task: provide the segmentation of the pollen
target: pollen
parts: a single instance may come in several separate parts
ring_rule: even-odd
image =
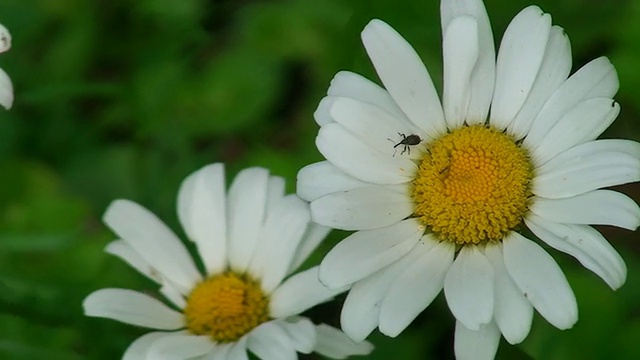
[[[483,125],[461,127],[428,144],[425,152],[419,164],[417,175],[412,184],[412,197],[415,204],[414,215],[438,238],[460,244],[477,244],[493,241],[499,241],[507,234],[519,226],[527,210],[533,169],[526,150],[520,147],[515,140],[505,133]]]
[[[209,335],[215,342],[224,343],[236,341],[256,327],[269,319],[268,306],[268,297],[265,296],[258,283],[245,275],[239,275],[232,272],[227,272],[209,278],[197,285],[188,297],[184,311],[187,329],[195,335]]]

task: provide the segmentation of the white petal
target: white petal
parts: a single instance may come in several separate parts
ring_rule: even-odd
[[[309,205],[301,199],[294,195],[289,195],[277,202],[267,216],[264,227],[260,234],[261,238],[257,245],[255,254],[248,270],[261,280],[262,289],[268,293],[278,285],[286,275],[291,264],[297,248],[305,233],[310,221]]]
[[[427,236],[423,236],[423,240],[418,242],[415,247],[404,256],[394,263],[355,283],[349,292],[343,306],[341,314],[341,326],[343,330],[348,337],[357,342],[361,342],[378,326],[380,309],[383,300],[392,284],[402,272],[420,256],[425,251],[436,245],[436,242]]]
[[[7,109],[11,109],[14,101],[14,91],[12,82],[9,76],[4,70],[0,69],[0,104]]]
[[[386,90],[373,82],[358,74],[347,71],[340,71],[334,77],[328,90],[328,95],[335,97],[346,97],[377,106],[396,117],[406,119],[406,116],[391,97]]]
[[[456,319],[464,324],[468,329],[475,330],[480,329],[480,325],[489,323],[493,317],[494,295],[494,272],[490,263],[475,245],[464,245],[460,251],[445,277],[444,286],[444,292],[448,305]]]
[[[411,121],[431,138],[435,138],[447,131],[440,101],[427,70],[420,58],[408,42],[390,26],[380,20],[374,19],[366,26],[361,35],[364,46],[380,78],[391,96]]]
[[[171,284],[165,281],[160,289],[160,293],[173,304],[180,309],[184,309],[186,306],[186,301],[184,296]]]
[[[308,354],[313,351],[317,341],[317,334],[315,325],[307,318],[297,317],[283,321],[279,321],[275,323],[282,328],[289,337],[296,351],[301,353]]]
[[[337,97],[331,96],[327,96],[322,98],[318,106],[313,115],[314,118],[317,124],[321,126],[334,122],[334,121],[329,112],[329,110],[332,106]]]
[[[291,277],[273,291],[270,296],[270,309],[269,313],[272,318],[282,318],[299,314],[304,311],[316,305],[332,299],[336,295],[347,290],[347,288],[339,288],[331,290],[318,281],[318,268],[317,266],[296,274]]]
[[[524,138],[530,129],[534,120],[546,102],[566,79],[569,75],[571,69],[572,63],[571,49],[569,39],[562,28],[556,26],[552,26],[544,57],[537,76],[530,92],[525,102],[515,118],[508,128],[509,132],[518,139]]]
[[[4,25],[0,24],[0,53],[6,52],[7,51],[11,48],[12,38],[10,33],[6,27]]]
[[[247,335],[239,340],[234,344],[232,348],[227,355],[227,358],[224,360],[249,360],[249,357],[247,353],[247,345],[246,347],[247,339]]]
[[[553,258],[544,250],[540,246],[517,233],[513,232],[503,241],[504,262],[509,274],[518,287],[541,315],[554,326],[562,330],[570,328],[575,324],[578,318],[578,311],[575,297],[566,278]]]
[[[234,270],[241,272],[246,270],[254,254],[256,245],[262,237],[260,233],[265,217],[269,180],[269,173],[267,169],[261,168],[248,168],[237,174],[229,189],[228,196],[228,233],[229,239],[228,250],[229,262]]]
[[[216,344],[215,348],[211,351],[205,355],[200,358],[196,358],[199,360],[226,360],[229,352],[230,352],[234,345],[233,343],[226,343],[224,344]]]
[[[423,139],[427,136],[421,130],[403,118],[395,117],[377,106],[348,98],[337,98],[330,109],[331,118],[343,126],[366,145],[390,156],[397,156],[415,159],[420,159],[422,151],[419,151],[419,146],[411,146],[405,151],[398,151],[398,142],[396,138],[397,134],[408,136],[409,135],[416,134]]]
[[[385,153],[378,149],[371,148],[344,127],[336,123],[331,123],[321,128],[316,139],[316,144],[319,150],[325,158],[342,171],[361,181],[377,184],[399,184],[411,181],[417,167],[412,160],[398,156],[394,157],[392,152],[384,148]],[[390,141],[388,147],[393,150]]]
[[[262,360],[297,360],[297,354],[293,346],[292,341],[285,331],[273,321],[259,325],[249,335],[247,345],[249,350]]]
[[[311,164],[304,167],[297,173],[297,183],[296,187],[298,196],[307,201],[311,202],[325,195],[335,192],[343,191],[367,185],[366,183],[356,179],[340,170],[328,161],[323,161],[317,163]]]
[[[105,248],[105,252],[118,257],[124,261],[133,268],[150,279],[158,283],[162,283],[162,277],[156,268],[155,268],[150,264],[128,244],[122,240],[116,240],[109,243]]]
[[[608,98],[599,97],[586,100],[580,103],[566,113],[549,131],[544,139],[540,142],[536,148],[529,148],[533,163],[536,164],[543,164],[550,159],[562,152],[577,145],[596,139],[615,119],[618,115],[620,111],[620,107],[618,103]]]
[[[156,269],[165,277],[177,285],[182,293],[189,291],[201,278],[190,255],[182,243],[166,225],[153,214],[143,207],[133,202],[126,200],[116,200],[111,203],[102,220],[117,234],[125,241],[152,266]]]
[[[156,341],[168,336],[172,336],[174,333],[166,332],[152,332],[144,335],[135,340],[127,349],[124,354],[122,360],[146,360],[148,351],[151,346]]]
[[[500,337],[500,331],[494,322],[480,326],[479,330],[471,330],[467,328],[459,321],[456,321],[454,346],[455,356],[457,360],[490,360],[494,359],[499,345]]]
[[[596,190],[571,197],[560,199],[549,199],[538,197],[534,197],[531,202],[530,210],[537,215],[546,219],[557,223],[580,224],[607,225],[615,226],[634,231],[640,224],[640,207],[636,204],[634,200],[623,194],[615,191],[607,190]]]
[[[183,181],[178,196],[178,213],[179,219],[188,237],[195,242],[208,274],[220,272],[226,267],[226,244],[227,240],[226,227],[225,177],[223,164],[217,163],[205,167],[192,174]]]
[[[487,117],[494,89],[495,75],[495,50],[492,32],[487,14],[482,1],[478,0],[458,0],[454,1],[441,1],[441,8],[442,27],[443,33],[452,20],[460,16],[468,15],[474,18],[477,23],[478,53],[477,60],[469,81],[469,89],[470,97],[467,111],[466,120],[467,124],[475,124],[484,123]]]
[[[601,57],[590,62],[580,69],[563,83],[545,104],[536,117],[529,132],[524,140],[524,145],[528,147],[533,147],[541,142],[549,131],[560,119],[567,111],[586,99],[598,97],[611,97],[617,92],[619,83],[615,69],[608,59]]]
[[[530,92],[540,69],[549,37],[551,26],[551,18],[549,14],[545,14],[536,6],[529,6],[520,12],[511,22],[505,32],[498,54],[496,68],[496,81],[491,112],[491,124],[498,129],[505,129],[515,117],[522,107]]]
[[[575,257],[583,266],[597,274],[614,290],[622,286],[626,279],[627,270],[623,259],[599,232],[587,225],[581,225],[559,224],[530,214],[525,221],[527,225],[537,236],[551,247]]]
[[[400,192],[396,187],[380,186],[375,185],[351,189],[343,192],[333,193],[320,198],[311,203],[311,213],[314,221],[323,225],[342,230],[363,230],[374,229],[391,225],[406,218],[413,213],[415,205],[412,201],[407,188]]]
[[[529,333],[533,318],[533,307],[510,277],[504,264],[502,246],[501,242],[496,244],[487,244],[484,252],[494,268],[495,280],[494,320],[506,340],[511,344],[516,344],[522,342]]]
[[[135,291],[123,289],[101,289],[92,293],[84,299],[83,304],[84,313],[88,316],[110,318],[121,322],[144,327],[162,330],[174,330],[184,327],[183,315],[180,313],[171,309],[161,302],[156,299],[144,294]]]
[[[285,197],[285,188],[286,184],[284,178],[279,176],[270,176],[268,181],[267,188],[267,199],[266,208],[267,214],[271,212],[277,205],[280,200]]]
[[[204,355],[214,349],[215,345],[209,336],[196,336],[189,334],[183,334],[175,333],[170,336],[165,337],[156,341],[151,345],[147,354],[147,359],[162,360],[182,360]]]
[[[353,283],[391,264],[407,253],[413,248],[424,232],[424,228],[416,219],[409,219],[381,229],[359,231],[346,238],[332,249],[323,260],[320,266],[320,282],[331,288],[339,288]]]
[[[536,195],[548,198],[566,198],[604,187],[623,184],[640,180],[640,143],[626,140],[598,140],[579,145],[560,154],[535,170],[537,175],[532,182],[532,192]]]
[[[307,230],[297,250],[291,265],[288,271],[288,275],[301,266],[326,237],[331,230],[331,228],[327,227],[311,222],[307,228]]]
[[[317,333],[317,343],[314,351],[323,356],[334,359],[345,359],[350,356],[356,355],[368,355],[374,348],[372,344],[366,341],[355,343],[339,330],[330,326],[324,324],[316,325]]]
[[[455,246],[449,242],[442,242],[424,252],[398,276],[390,288],[381,305],[379,327],[381,332],[387,336],[396,337],[427,307],[440,292],[444,285],[444,279],[454,259]],[[426,246],[415,246],[418,248]]]
[[[478,25],[474,17],[468,16],[459,16],[452,20],[444,31],[443,45],[444,81],[443,104],[446,121],[450,130],[460,127],[466,119],[471,93],[470,85],[471,75],[479,56]]]

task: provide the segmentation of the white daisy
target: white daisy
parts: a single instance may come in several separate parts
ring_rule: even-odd
[[[447,302],[456,319],[455,352],[458,359],[489,359],[495,357],[501,333],[510,344],[520,343],[529,333],[534,309],[559,330],[571,328],[578,319],[576,299],[563,273],[550,254],[520,231],[527,228],[547,245],[573,256],[615,290],[625,282],[627,268],[619,255],[591,224],[611,225],[634,230],[640,223],[640,209],[628,196],[601,188],[640,180],[640,143],[624,140],[595,140],[618,116],[619,106],[612,98],[619,88],[615,70],[607,58],[597,58],[569,76],[571,65],[570,42],[561,27],[551,25],[551,17],[532,5],[513,18],[502,40],[496,61],[493,39],[486,10],[480,0],[442,0],[441,7],[443,36],[444,82],[442,104],[426,69],[413,48],[391,27],[378,19],[370,22],[362,33],[362,41],[385,88],[351,72],[338,72],[314,116],[321,127],[315,143],[327,161],[309,165],[298,173],[298,195],[311,202],[312,219],[323,225],[356,232],[337,245],[320,265],[320,280],[332,289],[352,285],[342,311],[342,328],[355,342],[364,339],[377,327],[387,336],[397,336],[427,307],[443,288]]]
[[[307,204],[294,195],[284,196],[284,179],[270,175],[265,168],[250,168],[239,173],[226,194],[223,164],[213,164],[194,173],[183,182],[178,197],[178,216],[186,234],[196,245],[205,271],[203,276],[184,246],[172,231],[153,214],[138,204],[125,200],[115,200],[104,214],[104,221],[121,239],[108,244],[106,251],[120,258],[161,286],[160,291],[174,306],[169,306],[147,294],[125,289],[102,289],[90,294],[82,303],[87,316],[105,317],[131,324],[158,330],[144,335],[131,344],[124,355],[125,360],[190,359],[216,359],[239,360],[248,359],[247,350],[264,360],[297,359],[297,353],[316,352],[332,358],[342,359],[350,355],[368,354],[373,348],[368,342],[356,344],[337,329],[326,325],[315,325],[307,318],[297,315],[313,306],[328,300],[345,289],[329,290],[319,283],[317,266],[288,277],[308,256],[328,233],[328,228],[311,223]]]
[[[0,68],[0,104],[7,109],[10,109],[12,106],[14,98],[13,85],[9,77],[5,71]],[[7,28],[0,23],[0,53],[8,51],[11,47],[11,36]]]

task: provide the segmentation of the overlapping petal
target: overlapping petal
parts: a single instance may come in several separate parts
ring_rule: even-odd
[[[386,89],[394,100],[410,120],[430,137],[435,138],[447,131],[442,108],[439,98],[427,69],[415,51],[407,41],[390,26],[379,20],[372,20],[362,32],[362,40],[366,50],[376,70]]]

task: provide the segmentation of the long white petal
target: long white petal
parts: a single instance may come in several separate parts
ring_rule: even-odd
[[[157,340],[151,345],[147,354],[147,359],[168,360],[179,360],[188,359],[207,354],[215,348],[215,344],[209,336],[196,336],[189,334],[174,333],[161,339]]]
[[[371,343],[364,341],[357,343],[348,338],[342,331],[324,324],[316,325],[317,333],[317,342],[314,351],[323,356],[334,359],[345,359],[350,356],[367,355],[373,351],[374,347]]]
[[[342,230],[366,230],[379,228],[391,225],[404,219],[413,213],[415,206],[410,197],[406,188],[399,192],[397,187],[377,186],[366,186],[345,191],[333,193],[320,198],[311,203],[311,212],[313,221],[323,225]]]
[[[321,128],[316,139],[317,148],[327,160],[342,171],[361,181],[376,184],[386,185],[406,183],[411,181],[417,167],[413,161],[407,158],[393,156],[393,144],[389,142],[388,147],[383,150],[370,147],[340,124],[332,123]]]
[[[521,11],[511,22],[505,32],[498,54],[496,68],[496,81],[490,117],[491,124],[498,129],[505,129],[510,124],[522,107],[530,93],[541,66],[545,52],[551,28],[551,18],[548,14],[544,14],[537,6],[529,6]]]
[[[227,358],[224,360],[249,360],[249,356],[247,352],[247,340],[248,336],[244,335],[246,336],[242,338],[235,343],[227,355]]]
[[[146,360],[149,349],[154,342],[168,336],[172,336],[174,334],[170,332],[152,332],[144,335],[140,337],[130,344],[123,356],[122,360]]]
[[[154,329],[165,330],[175,330],[184,327],[183,314],[171,309],[158,300],[147,295],[132,290],[120,289],[102,289],[94,292],[85,298],[82,305],[84,310],[85,315],[89,316],[109,318],[122,322],[130,324]]]
[[[444,285],[444,279],[454,259],[455,246],[449,242],[441,242],[435,246],[427,249],[394,281],[381,305],[379,330],[387,336],[396,337],[427,307],[440,292]],[[416,249],[423,247],[420,242]]]
[[[493,317],[494,297],[494,271],[489,261],[479,250],[476,245],[464,245],[446,275],[444,282],[444,292],[448,305],[456,319],[464,324],[469,330],[479,330],[481,325],[489,323]]]
[[[569,197],[581,194],[604,187],[623,184],[640,180],[640,143],[627,140],[598,140],[579,145],[560,154],[543,165],[536,169],[536,176],[532,182],[532,192],[539,196],[552,199]]]
[[[525,147],[534,147],[542,141],[548,132],[560,119],[567,111],[579,103],[586,99],[598,97],[613,97],[617,91],[619,86],[618,79],[615,69],[607,58],[602,57],[593,60],[581,68],[564,82],[553,94],[538,113],[527,136],[524,140]]]
[[[133,268],[150,279],[158,283],[162,283],[162,277],[157,269],[155,268],[139,254],[126,242],[122,240],[116,240],[107,244],[104,251],[121,259]]]
[[[111,203],[104,215],[103,221],[151,265],[163,275],[177,285],[182,293],[188,292],[201,277],[190,255],[184,246],[174,233],[160,220],[153,214],[139,204],[126,200],[116,200]]]
[[[403,118],[396,117],[377,106],[348,98],[337,98],[330,109],[330,115],[335,121],[343,126],[356,137],[371,148],[378,149],[392,157],[395,156],[419,159],[422,152],[417,149],[404,151],[397,151],[395,138],[397,134],[403,134],[406,136],[413,134],[419,135],[423,140],[427,135],[414,125]]]
[[[509,274],[518,287],[541,315],[554,326],[562,330],[570,328],[578,321],[578,310],[575,296],[566,278],[555,261],[547,252],[534,242],[527,239],[517,233],[513,232],[503,240],[504,262]]]
[[[508,132],[513,135],[518,139],[525,137],[532,125],[535,118],[547,101],[567,78],[570,72],[572,63],[571,49],[569,39],[563,29],[557,26],[552,26],[549,38],[542,63],[539,71],[534,83],[525,102],[515,118],[508,128]]]
[[[249,267],[250,272],[261,279],[261,284],[264,291],[269,292],[277,286],[287,274],[296,251],[306,231],[310,221],[309,205],[301,199],[294,195],[288,195],[276,203],[267,216],[264,227],[261,232],[261,240],[257,245],[255,254]]]
[[[504,263],[502,248],[502,243],[486,245],[484,253],[492,264],[495,274],[495,291],[494,314],[494,320],[506,340],[511,344],[516,344],[522,342],[529,333],[533,318],[533,308],[531,304],[510,277]]]
[[[444,83],[443,104],[446,122],[450,130],[460,127],[466,119],[471,95],[470,82],[472,73],[478,59],[479,52],[478,27],[476,19],[470,16],[459,16],[452,20],[444,31],[443,42]]]
[[[312,268],[296,274],[289,278],[271,293],[269,305],[270,307],[269,313],[272,318],[282,318],[299,314],[304,311],[318,304],[328,301],[336,295],[347,290],[348,288],[339,288],[331,290],[318,281],[318,266]]]
[[[491,360],[495,358],[500,340],[500,331],[494,322],[483,325],[477,330],[471,330],[465,327],[460,321],[456,321],[454,347],[455,355],[457,360]]]
[[[446,127],[442,107],[429,73],[418,55],[408,42],[390,26],[380,20],[374,19],[364,28],[361,35],[364,46],[380,78],[391,96],[411,121],[431,138],[435,138],[446,132]]]
[[[594,140],[613,122],[620,112],[620,107],[618,103],[608,98],[599,97],[586,100],[580,103],[566,113],[549,131],[544,139],[540,142],[536,148],[530,148],[529,150],[534,164],[543,164],[550,159],[562,152],[577,145]]]
[[[379,324],[379,320],[380,308],[384,299],[388,293],[389,289],[401,273],[405,272],[408,267],[422,254],[437,245],[437,242],[433,240],[431,236],[425,235],[410,252],[394,263],[355,283],[349,292],[343,306],[341,314],[341,326],[344,332],[352,339],[357,342],[363,341]]]
[[[531,202],[530,210],[537,215],[551,221],[558,223],[578,224],[607,225],[615,226],[634,231],[640,224],[640,208],[634,200],[623,194],[616,191],[608,190],[595,190],[590,192],[571,197],[559,199],[550,199],[539,197],[534,197]]]
[[[228,249],[229,262],[232,268],[237,271],[242,272],[246,270],[250,263],[255,251],[256,245],[261,238],[260,233],[266,214],[269,180],[269,173],[267,169],[261,168],[248,168],[237,174],[229,189],[228,196],[228,234],[229,238]]]
[[[274,322],[276,321],[271,321],[260,325],[249,334],[247,345],[248,349],[256,355],[262,360],[297,360],[297,354],[293,346],[292,341],[285,331]]]
[[[477,43],[478,52],[477,59],[469,80],[469,97],[468,106],[466,112],[466,123],[470,125],[475,124],[484,123],[487,117],[494,89],[495,75],[495,50],[492,32],[488,16],[482,1],[478,0],[455,0],[453,1],[441,1],[441,8],[442,29],[443,34],[453,19],[463,16],[469,16],[475,19],[477,26]],[[448,65],[445,59],[445,67]]]
[[[318,223],[311,222],[307,228],[306,232],[300,244],[297,249],[290,267],[289,266],[288,274],[290,274],[302,265],[317,248],[326,237],[331,230],[331,228],[317,224]]]
[[[317,333],[315,325],[308,319],[303,317],[294,317],[286,320],[274,322],[285,331],[292,343],[295,350],[298,352],[306,354],[312,353],[317,342]]]
[[[344,191],[363,186],[368,185],[367,183],[360,181],[340,170],[328,161],[324,161],[312,164],[303,167],[297,174],[297,185],[296,187],[298,196],[307,201],[311,202],[325,195],[335,192]]]
[[[328,90],[328,95],[332,97],[346,97],[377,106],[396,117],[408,120],[405,115],[386,90],[365,77],[355,73],[347,71],[340,71],[334,77]]]
[[[416,219],[409,219],[384,228],[373,230],[365,230],[354,233],[335,246],[325,257],[320,266],[320,282],[331,288],[339,288],[353,283],[366,277],[396,261],[411,250],[416,244],[424,232],[424,228]]]
[[[626,279],[627,269],[623,259],[599,232],[587,225],[581,225],[561,224],[530,214],[525,221],[527,225],[537,236],[551,247],[575,257],[583,266],[597,274],[613,289],[617,289],[623,285]]]
[[[188,237],[195,242],[208,274],[222,271],[226,265],[226,245],[227,241],[226,228],[226,205],[224,165],[219,163],[206,166],[186,178],[181,185],[178,196],[178,213],[179,219]]]

